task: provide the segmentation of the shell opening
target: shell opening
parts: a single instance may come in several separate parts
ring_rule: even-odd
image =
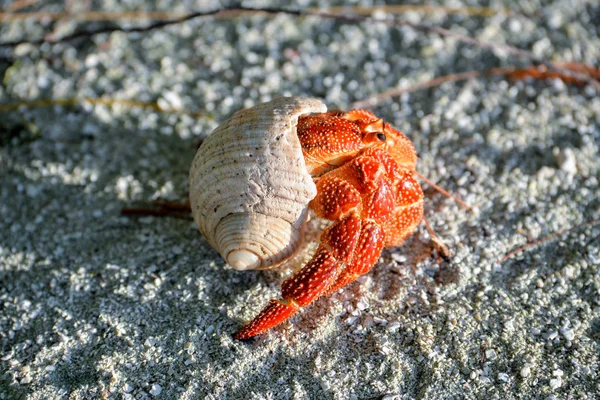
[[[254,253],[250,251],[243,249],[238,250],[234,250],[229,253],[226,258],[227,263],[237,270],[242,271],[242,270],[255,269],[259,268],[261,264],[261,259]]]

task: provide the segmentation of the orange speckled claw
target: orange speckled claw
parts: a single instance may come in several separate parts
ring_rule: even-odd
[[[297,312],[299,308],[293,301],[279,300],[272,299],[257,317],[246,325],[233,336],[234,339],[241,340],[248,339],[261,333],[277,325],[290,317]]]

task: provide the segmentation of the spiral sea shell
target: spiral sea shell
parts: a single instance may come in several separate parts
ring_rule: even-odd
[[[326,106],[318,99],[295,97],[282,97],[235,113],[226,121],[215,129],[198,150],[190,169],[190,200],[194,219],[206,239],[232,267],[239,270],[272,268],[292,256],[300,246],[303,227],[308,217],[308,203],[317,195],[316,187],[306,167],[296,129],[299,116],[306,114],[327,112]]]

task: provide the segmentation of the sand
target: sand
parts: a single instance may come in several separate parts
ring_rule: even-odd
[[[513,57],[411,30],[374,23],[348,23],[313,17],[243,15],[200,19],[145,33],[113,33],[64,44],[39,46],[22,44],[1,63],[0,105],[42,99],[77,98],[76,106],[28,107],[0,113],[0,399],[60,399],[64,398],[183,399],[593,399],[600,398],[600,226],[589,224],[499,262],[508,252],[528,242],[600,217],[600,95],[590,86],[567,85],[558,79],[514,81],[496,77],[456,82],[386,100],[371,109],[411,137],[419,154],[418,171],[478,209],[471,213],[424,184],[427,217],[453,256],[440,267],[427,230],[423,223],[403,247],[386,250],[371,272],[335,295],[319,300],[285,324],[250,342],[233,341],[231,335],[277,294],[286,271],[240,272],[231,269],[203,239],[192,221],[186,219],[120,216],[121,208],[147,205],[155,200],[186,201],[189,168],[197,143],[236,110],[283,94],[319,97],[331,108],[347,109],[353,101],[450,73],[526,63]],[[473,16],[410,12],[397,18],[446,28],[496,43],[508,43],[532,51],[539,57],[600,65],[599,11],[594,3],[560,1],[533,5],[493,2],[495,10],[507,6],[527,16]],[[30,22],[0,24],[1,41],[40,37],[53,27]],[[183,109],[201,114],[192,116],[136,106],[130,103],[94,104],[85,97],[155,102],[160,110]],[[129,1],[116,8],[182,10],[182,6]],[[100,23],[55,25],[59,33],[105,26]],[[392,18],[379,11],[376,18]]]

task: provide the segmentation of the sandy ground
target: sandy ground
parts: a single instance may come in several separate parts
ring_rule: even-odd
[[[427,230],[422,225],[403,247],[386,250],[372,272],[330,298],[321,299],[283,325],[249,343],[235,342],[230,335],[277,294],[286,272],[237,272],[226,266],[190,220],[152,217],[130,218],[119,215],[122,207],[145,205],[156,199],[186,200],[188,171],[197,142],[234,111],[283,94],[320,97],[332,108],[347,108],[352,101],[449,73],[522,64],[518,59],[412,30],[375,23],[349,23],[313,17],[249,15],[198,19],[163,29],[137,34],[112,33],[59,45],[19,45],[12,54],[1,48],[1,71],[0,105],[42,99],[80,99],[75,106],[32,107],[0,112],[0,399],[117,398],[334,399],[600,399],[600,227],[587,225],[499,263],[507,252],[534,239],[600,218],[600,97],[593,88],[567,85],[558,80],[513,82],[497,77],[453,83],[384,101],[372,110],[411,137],[420,155],[418,171],[479,209],[474,215],[426,186],[426,216],[454,256],[440,271]],[[590,1],[518,4],[493,2],[494,9],[509,7],[524,15],[487,17],[415,12],[400,14],[398,18],[455,30],[483,40],[514,45],[546,58],[600,64],[599,5]],[[39,37],[54,29],[58,35],[107,25],[103,22],[42,24],[31,22],[0,24],[0,41]],[[201,113],[193,116],[149,109],[121,101],[108,106],[84,101],[86,97],[154,102],[162,109],[184,109]],[[184,10],[184,4],[129,2],[119,8]],[[63,2],[39,8],[58,11]]]

